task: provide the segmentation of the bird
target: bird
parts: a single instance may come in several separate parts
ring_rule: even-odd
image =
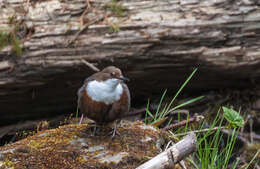
[[[130,99],[130,94],[129,89],[125,82],[130,80],[122,75],[122,71],[118,68],[114,66],[108,66],[101,71],[96,73],[85,79],[84,84],[79,88],[77,93],[78,97],[78,107],[81,113],[86,116],[90,119],[95,121],[95,126],[94,130],[93,135],[95,135],[96,129],[96,125],[105,125],[120,119],[129,112],[131,102]],[[112,133],[112,139],[116,133],[116,124]]]

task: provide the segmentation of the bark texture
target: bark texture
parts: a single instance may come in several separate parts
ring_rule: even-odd
[[[94,72],[86,62],[102,68],[108,65],[114,65],[120,67],[126,76],[132,80],[129,84],[133,101],[140,97],[144,100],[152,95],[161,94],[163,89],[168,88],[175,92],[195,67],[199,67],[199,72],[190,83],[189,89],[206,90],[221,88],[238,87],[243,88],[255,86],[260,79],[260,2],[256,0],[161,0],[124,0],[117,2],[106,0],[48,0],[44,1],[36,0],[0,0],[0,26],[1,32],[13,32],[13,36],[17,37],[21,40],[22,55],[18,56],[12,51],[16,47],[6,46],[0,52],[0,106],[1,124],[24,118],[37,118],[66,112],[71,113],[76,108],[76,92],[85,78]],[[82,29],[78,37],[74,36]]]

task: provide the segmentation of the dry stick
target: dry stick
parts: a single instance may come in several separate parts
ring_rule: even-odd
[[[196,130],[189,132],[186,133],[174,134],[174,136],[183,136],[190,133],[201,133],[210,131],[214,131],[219,129],[224,133],[230,135],[232,135],[232,131],[233,130],[227,129],[227,127],[216,127],[212,128],[211,129],[209,128],[200,130]],[[241,140],[244,143],[249,144],[249,143],[243,136],[246,134],[239,132],[238,135],[237,139]],[[253,133],[253,138],[256,139],[260,140],[260,135],[254,134]]]
[[[175,164],[179,162],[186,157],[195,151],[196,151],[196,147],[197,143],[196,137],[194,133],[192,133],[188,135],[165,151],[161,153],[145,163],[135,169],[160,169],[169,168],[171,167]]]
[[[184,160],[183,160],[179,162],[179,166],[180,165],[182,169],[187,169],[186,165],[185,164]]]
[[[184,120],[182,121],[171,125],[163,128],[162,130],[168,130],[177,128],[181,126],[185,126],[188,122],[188,124],[196,122],[198,122],[204,119],[204,116],[198,115],[199,116],[195,116],[188,119],[189,120]]]
[[[181,109],[176,109],[178,110],[174,110],[169,113],[169,115],[175,115],[179,113],[185,114],[188,115],[189,114],[189,110]]]
[[[146,108],[140,108],[142,109],[137,109],[129,112],[123,115],[123,117],[134,116],[145,112],[146,110]]]
[[[252,144],[254,140],[253,139],[253,134],[252,136],[253,130],[253,119],[251,118],[249,119],[250,133],[250,141]]]
[[[219,129],[222,130],[227,128],[225,127],[216,127],[212,128],[208,128],[199,130],[196,130],[189,132],[184,133],[174,134],[174,136],[183,136],[187,134],[194,133],[201,133],[210,131],[214,131]]]
[[[88,62],[83,59],[81,59],[82,64],[83,63],[91,69],[96,72],[99,72],[101,70],[99,69],[95,66],[92,64]]]
[[[81,26],[84,25],[84,20],[83,22],[84,18],[85,14],[86,15],[89,10],[90,8],[91,10],[91,6],[89,0],[85,0],[87,1],[85,2],[87,7],[86,7],[85,11],[81,14],[80,18],[80,22]]]
[[[238,135],[236,139],[239,140],[245,144],[249,144],[249,143],[246,138],[245,139],[242,135],[244,134],[242,134],[239,132],[238,131]],[[233,130],[231,129],[225,129],[221,130],[222,132],[230,136],[232,136],[233,132]]]
[[[76,33],[72,39],[68,42],[67,47],[77,39],[79,35],[91,25],[96,23],[104,19],[106,17],[101,17],[99,18],[98,18],[95,20],[84,25],[82,29]]]

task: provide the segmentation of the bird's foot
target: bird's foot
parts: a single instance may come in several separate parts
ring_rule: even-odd
[[[109,137],[111,135],[112,140],[116,135],[120,136],[120,134],[117,130],[117,126],[115,122],[115,125],[113,129],[111,129],[113,130],[108,133]]]
[[[100,128],[98,128],[96,124],[94,124],[93,133],[92,131],[91,136],[96,136],[97,132],[99,132]]]

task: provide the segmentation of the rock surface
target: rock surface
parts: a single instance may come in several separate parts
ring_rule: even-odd
[[[47,168],[89,168],[112,168],[129,169],[135,168],[156,155],[160,152],[160,145],[162,145],[162,138],[167,135],[150,126],[147,126],[141,122],[129,122],[123,121],[118,128],[120,135],[113,139],[106,134],[111,130],[109,126],[104,127],[98,132],[96,136],[92,136],[93,125],[87,124],[74,124],[62,126],[56,129],[46,130],[12,144],[9,144],[0,148],[0,168],[12,168],[21,169],[28,168],[32,169]]]

